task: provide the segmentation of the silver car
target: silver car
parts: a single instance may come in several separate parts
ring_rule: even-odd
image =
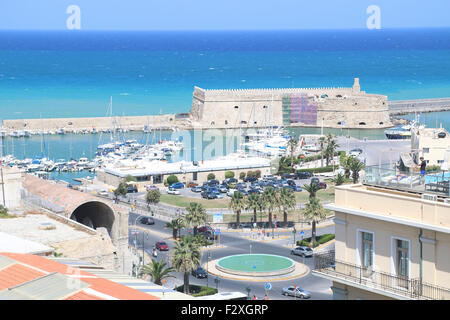
[[[291,250],[291,254],[294,255],[298,255],[304,257],[309,257],[313,256],[313,250],[310,248],[306,246],[300,246]]]
[[[304,299],[307,299],[311,297],[311,293],[308,291],[304,290],[301,288],[297,286],[289,286],[291,287],[283,288],[282,291],[282,295],[287,296],[293,296]]]

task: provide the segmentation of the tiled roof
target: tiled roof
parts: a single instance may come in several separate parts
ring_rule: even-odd
[[[97,296],[89,294],[83,291],[79,291],[81,292],[76,293],[73,295],[66,298],[65,300],[105,300]]]
[[[45,273],[41,272],[18,263],[15,263],[1,270],[0,271],[0,290],[16,286],[21,284],[35,279],[45,275]]]

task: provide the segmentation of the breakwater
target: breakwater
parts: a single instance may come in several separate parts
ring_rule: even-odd
[[[425,99],[407,100],[389,101],[389,112],[391,116],[407,114],[417,112],[417,113],[434,112],[445,111],[450,110],[450,98],[437,98],[435,99]]]

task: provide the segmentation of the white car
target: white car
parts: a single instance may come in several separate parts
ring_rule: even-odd
[[[229,189],[227,193],[228,196],[231,197],[233,196],[235,191],[238,191],[235,189]]]
[[[169,194],[175,195],[179,195],[181,193],[176,189],[170,189],[166,192]]]
[[[107,197],[109,194],[107,190],[100,190],[98,193],[98,195]]]
[[[350,151],[349,154],[351,157],[355,158],[362,154],[363,151],[360,149],[354,149]]]
[[[296,255],[298,255],[304,257],[308,257],[313,256],[313,250],[310,248],[306,246],[300,246],[291,250],[291,254]]]

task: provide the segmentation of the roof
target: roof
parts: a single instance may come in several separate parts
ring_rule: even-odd
[[[36,242],[28,240],[12,235],[0,231],[0,252],[12,252],[17,253],[38,254],[42,254],[53,253],[54,249],[43,244]]]
[[[4,266],[0,271],[0,300],[23,299],[73,300],[86,298],[91,299],[124,300],[157,300],[157,297],[109,280],[77,268],[74,268],[41,256],[27,254],[11,253],[2,253],[0,255],[0,267]]]

